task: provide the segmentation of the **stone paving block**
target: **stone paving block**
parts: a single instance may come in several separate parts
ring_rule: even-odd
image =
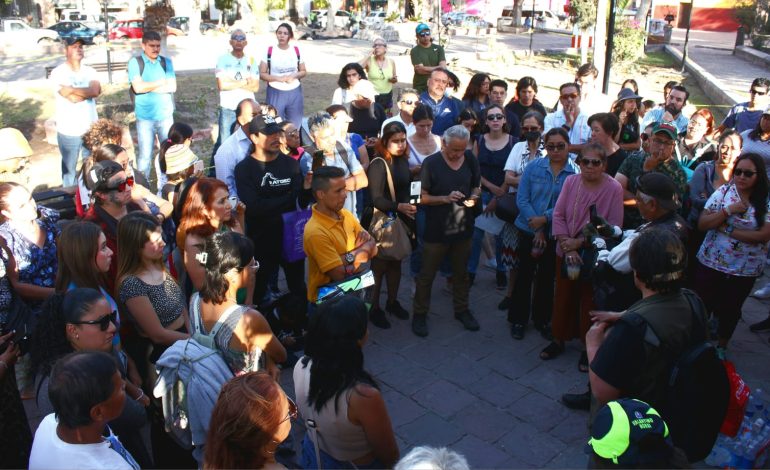
[[[396,433],[403,440],[410,443],[414,446],[423,445],[438,447],[450,447],[464,436],[465,431],[459,428],[455,425],[445,420],[433,413],[427,413],[422,418],[396,428]]]
[[[383,398],[385,402],[394,428],[411,422],[423,416],[427,411],[425,408],[406,396],[394,389],[387,389],[387,391],[383,391]]]
[[[364,345],[364,367],[372,374],[376,376],[383,373],[398,367],[402,366],[401,362],[387,349],[380,345],[379,341],[372,341]]]
[[[469,392],[497,407],[504,408],[531,391],[529,389],[518,384],[514,381],[495,372],[491,372],[474,383],[469,384],[466,388]]]
[[[588,378],[587,374],[582,374],[575,369],[575,373],[564,373],[550,369],[543,363],[531,370],[526,374],[518,379],[518,383],[537,391],[555,400],[559,400],[562,394],[576,386],[579,383],[587,384]]]
[[[414,339],[409,347],[402,349],[399,354],[408,361],[429,369],[434,369],[443,363],[451,360],[458,354],[457,347],[453,347],[442,345],[429,339],[426,341],[411,335]]]
[[[531,425],[540,431],[549,431],[555,426],[568,420],[573,425],[578,425],[576,421],[571,420],[571,410],[567,409],[563,404],[535,391],[533,391],[524,395],[523,397],[506,408],[509,414]]]
[[[408,396],[409,396],[422,389],[439,379],[439,377],[431,371],[413,363],[404,360],[402,366],[396,367],[387,372],[380,374],[375,377],[378,381],[386,383],[391,387],[398,390]],[[399,358],[402,356],[395,356]]]
[[[492,371],[481,362],[472,360],[462,356],[458,355],[451,360],[444,363],[434,369],[437,375],[459,386],[464,387],[472,383],[489,374]]]
[[[517,379],[523,376],[531,370],[540,365],[542,361],[537,357],[531,354],[516,354],[509,352],[505,354],[505,350],[497,354],[488,356],[484,361],[487,366],[505,376],[511,379]]]
[[[470,467],[479,469],[500,468],[501,464],[510,458],[510,456],[487,442],[481,440],[474,436],[467,435],[458,442],[453,445],[452,449],[465,457]]]
[[[459,411],[477,400],[474,396],[445,380],[441,379],[412,395],[412,398],[421,405],[429,409],[444,418],[449,418]]]
[[[565,407],[560,403],[556,403],[565,409],[567,416],[563,421],[555,425],[549,432],[550,435],[558,439],[568,445],[572,444],[578,441],[586,443],[590,436],[590,432],[588,425],[589,414],[587,411],[571,410]]]
[[[519,422],[504,410],[498,407],[494,406],[482,401],[480,401],[465,408],[456,414],[450,421],[478,438],[490,443],[492,443],[496,441]]]
[[[586,468],[588,460],[588,456],[584,451],[588,438],[584,439],[586,440],[576,441],[572,443],[545,465],[545,468],[563,469],[564,468]]]
[[[564,450],[564,444],[557,439],[539,430],[530,424],[521,421],[496,443],[499,448],[514,457],[515,461],[507,463],[513,463],[512,467],[516,468],[533,467],[542,467],[557,455]],[[586,468],[583,464],[582,468]]]

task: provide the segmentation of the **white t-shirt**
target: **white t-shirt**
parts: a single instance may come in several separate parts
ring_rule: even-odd
[[[77,88],[87,88],[91,81],[98,81],[97,73],[93,68],[81,64],[80,71],[74,72],[66,62],[53,69],[49,78],[53,87],[56,106],[55,118],[58,132],[67,136],[81,136],[86,133],[91,124],[97,120],[97,115],[95,99],[91,98],[74,104],[59,94],[61,86],[69,86]]]
[[[281,49],[276,45],[272,46],[272,52],[270,61],[269,74],[276,76],[284,76],[298,72],[298,55],[294,45],[290,44],[286,50]],[[289,83],[279,82],[270,82],[268,85],[278,90],[286,91],[295,89],[300,86],[300,81],[295,79]],[[267,59],[268,47],[265,51],[263,61],[267,64]],[[300,51],[299,63],[304,64],[304,60]]]
[[[383,123],[381,127],[381,132],[388,123],[394,122],[398,122],[402,123],[405,127],[407,132],[407,137],[412,135],[416,132],[416,128],[413,122],[407,125],[401,117],[399,113],[390,118],[386,119]]]
[[[217,62],[215,73],[218,79],[226,78],[245,84],[246,80],[250,77],[255,80],[259,80],[258,69],[258,65],[252,56],[245,55],[239,59],[233,56],[231,52],[221,56]],[[237,88],[232,90],[220,91],[220,107],[228,109],[235,110],[240,102],[245,99],[255,99],[254,93],[244,88]]]
[[[57,423],[54,412],[44,418],[36,431],[30,457],[29,466],[30,470],[44,469],[48,470],[77,468],[82,469],[114,469],[135,470],[133,466],[111,447],[110,442],[106,440],[93,444],[70,444],[63,441],[57,435]]]
[[[339,87],[334,91],[331,104],[334,105],[346,105],[354,100],[356,96],[353,92],[352,94],[349,89],[346,90]]]

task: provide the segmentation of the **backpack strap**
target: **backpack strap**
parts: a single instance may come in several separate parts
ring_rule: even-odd
[[[374,161],[381,160],[386,170],[387,182],[389,189],[390,194],[393,202],[397,202],[396,200],[396,196],[394,188],[394,185],[391,172],[389,166],[384,158],[380,157],[377,157],[371,161],[370,166]]]
[[[240,305],[236,304],[228,308],[222,313],[212,329],[209,333],[210,337],[215,337],[219,331],[225,324],[228,319],[234,314],[244,308]]]
[[[337,140],[336,145],[336,149],[346,166],[352,176],[352,170],[350,164],[350,157],[346,149],[344,144]]]
[[[273,48],[273,46],[269,46],[267,52],[267,73],[270,74],[271,72],[271,60]]]
[[[212,328],[208,333],[204,333],[204,326],[202,316],[200,312],[200,307],[201,301],[199,293],[195,292],[191,297],[189,310],[191,318],[191,322],[194,332],[198,335],[210,338],[212,344],[216,344],[214,340],[216,335],[223,326],[229,317],[242,308],[243,307],[237,304],[230,307],[222,313]]]
[[[295,45],[294,48],[297,59],[297,70],[299,73],[300,59],[300,54],[298,46]]]

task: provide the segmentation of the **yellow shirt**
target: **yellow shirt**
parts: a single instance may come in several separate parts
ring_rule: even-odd
[[[340,219],[336,220],[318,211],[315,203],[312,207],[312,215],[305,227],[303,238],[304,249],[308,259],[308,299],[311,303],[316,301],[319,287],[333,281],[325,273],[343,264],[341,256],[355,248],[356,237],[363,229],[354,215],[344,208],[339,213]]]

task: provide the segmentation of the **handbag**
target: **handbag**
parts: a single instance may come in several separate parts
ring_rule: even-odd
[[[373,211],[372,220],[368,230],[376,242],[378,249],[377,257],[386,260],[402,260],[411,254],[412,248],[410,235],[405,223],[395,214],[384,212],[374,207]],[[390,169],[385,160],[379,156],[371,161],[381,160],[385,166],[389,190],[392,200],[396,201],[394,186]]]
[[[495,215],[500,219],[508,223],[514,223],[520,212],[517,203],[517,193],[507,193],[497,199],[495,210]]]
[[[282,245],[283,259],[291,263],[305,259],[306,255],[304,249],[304,244],[303,239],[305,226],[312,214],[311,208],[301,209],[297,205],[297,210],[290,212],[282,213],[283,225]]]
[[[10,341],[19,346],[20,354],[27,354],[29,347],[29,342],[35,326],[36,317],[26,303],[13,288],[9,282],[9,286],[12,300],[7,313],[5,322],[0,327],[0,335],[4,335],[12,331],[16,331]],[[8,249],[4,240],[0,239],[0,269],[2,269],[2,278],[7,277],[6,270],[9,253]],[[8,341],[0,346],[0,355],[4,352],[10,344]]]

